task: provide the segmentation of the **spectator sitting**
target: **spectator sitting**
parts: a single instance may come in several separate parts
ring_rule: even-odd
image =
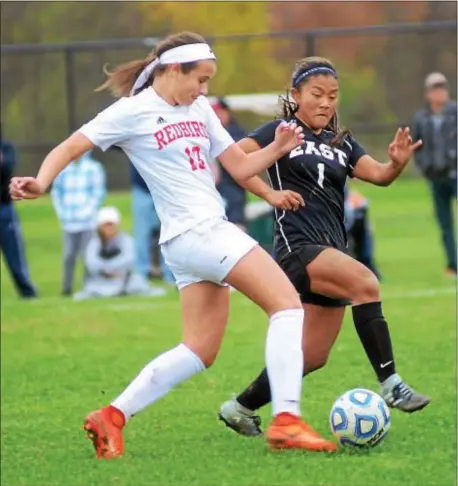
[[[63,262],[62,295],[67,296],[72,295],[75,268],[78,256],[84,257],[86,247],[95,229],[97,213],[103,202],[106,191],[106,179],[103,165],[91,156],[91,151],[88,151],[62,171],[53,183],[51,194],[54,207],[63,231]]]
[[[160,296],[167,292],[161,288],[152,288],[144,277],[134,272],[134,242],[131,236],[121,231],[119,227],[121,218],[118,210],[114,207],[104,207],[99,211],[97,219],[97,232],[90,241],[85,252],[85,261],[87,272],[87,278],[83,290],[74,295],[74,299],[78,300],[126,295]]]

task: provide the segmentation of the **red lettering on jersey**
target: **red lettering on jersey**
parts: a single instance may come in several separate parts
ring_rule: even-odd
[[[183,131],[179,125],[181,124],[173,124],[170,126],[172,126],[178,139],[181,138],[183,138],[185,135]]]
[[[177,140],[178,137],[174,134],[173,133],[173,125],[167,125],[163,129],[167,136],[167,144],[168,144],[176,140]]]
[[[193,135],[188,126],[188,122],[179,122],[178,124],[184,135],[184,137],[192,137]]]
[[[159,132],[154,133],[154,135],[158,144],[158,149],[161,150],[167,145],[167,142],[165,140],[165,135],[163,131],[161,130],[157,131]]]
[[[201,131],[199,123],[195,121],[188,122],[192,127],[195,134],[194,136],[197,137],[202,137],[204,136],[202,132]]]
[[[209,138],[209,137],[205,124],[202,122],[198,122],[201,129],[201,132],[205,138]]]
[[[172,142],[182,138],[209,138],[209,136],[204,123],[195,121],[185,121],[187,122],[182,122],[170,124],[157,131],[154,135],[158,144],[159,151]]]

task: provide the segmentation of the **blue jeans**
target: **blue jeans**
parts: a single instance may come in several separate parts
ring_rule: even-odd
[[[457,267],[457,260],[453,216],[453,203],[457,196],[457,182],[456,178],[443,178],[445,179],[430,180],[429,183],[433,198],[436,219],[441,231],[442,239],[447,261],[447,267],[456,271]]]
[[[245,216],[244,212],[246,203],[246,193],[240,190],[229,185],[219,185],[217,188],[224,202],[226,214],[228,221],[238,225],[246,226]]]
[[[358,209],[353,211],[353,223],[351,227],[348,231],[348,236],[352,239],[353,247],[353,251],[355,259],[367,267],[381,280],[381,275],[375,262],[374,251],[374,241],[369,216],[368,207]]]
[[[157,215],[152,197],[149,193],[134,186],[132,190],[133,230],[136,250],[136,270],[146,278],[151,268],[151,244],[153,231],[158,230],[160,226],[160,222]],[[167,266],[161,252],[160,255],[160,265],[164,280],[169,283],[174,283],[174,278],[172,272]]]
[[[6,204],[1,203],[0,206],[0,246],[17,290],[22,297],[35,297],[37,294],[36,290],[30,279],[27,263],[25,257],[24,246],[18,217],[15,209],[12,203]]]

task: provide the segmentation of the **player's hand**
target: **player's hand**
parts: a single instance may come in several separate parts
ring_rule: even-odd
[[[282,121],[276,129],[275,134],[275,142],[278,146],[281,151],[286,154],[291,151],[295,148],[299,146],[304,144],[304,138],[303,129],[294,122],[289,123]]]
[[[388,149],[388,153],[390,158],[393,162],[403,168],[408,162],[416,150],[422,146],[422,140],[418,140],[414,143],[411,137],[409,128],[399,128],[396,133],[393,142],[389,145]]]
[[[35,199],[41,196],[45,192],[45,188],[41,186],[39,182],[33,177],[12,177],[9,187],[10,194],[13,200],[31,199]]]
[[[304,206],[305,203],[301,195],[293,191],[289,190],[284,190],[282,191],[271,191],[266,198],[267,202],[274,207],[284,210],[291,210],[295,211]]]

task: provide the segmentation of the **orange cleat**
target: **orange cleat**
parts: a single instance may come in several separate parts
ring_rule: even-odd
[[[93,412],[87,416],[83,427],[87,434],[88,438],[92,441],[95,449],[97,458],[110,459],[120,457],[123,453],[124,447],[123,443],[122,430],[125,424],[125,418],[121,411],[112,406],[109,406]]]
[[[288,413],[279,413],[274,419],[266,431],[266,438],[269,446],[273,449],[302,449],[312,451],[322,451],[333,452],[337,450],[337,445],[333,442],[327,440],[323,438],[310,426],[299,417]]]

